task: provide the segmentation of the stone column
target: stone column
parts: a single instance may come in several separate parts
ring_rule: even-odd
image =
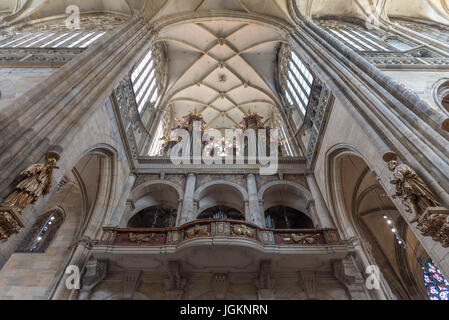
[[[320,190],[317,184],[314,174],[311,172],[306,175],[306,176],[309,187],[310,190],[314,199],[314,203],[318,220],[319,226],[321,228],[334,228],[335,226],[329,212]]]
[[[196,180],[196,175],[193,173],[189,173],[187,176],[186,185],[185,189],[183,202],[182,206],[181,217],[180,223],[181,225],[187,222],[191,221],[195,219],[194,214],[194,203],[193,198],[195,190]]]
[[[254,174],[248,174],[247,177],[248,200],[249,215],[248,218],[249,220],[250,218],[250,222],[257,224],[258,226],[262,226],[262,222],[259,205],[258,193],[255,176]]]

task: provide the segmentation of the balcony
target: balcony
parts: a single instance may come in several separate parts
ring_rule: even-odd
[[[238,220],[212,219],[194,220],[179,227],[169,228],[123,228],[105,227],[101,240],[97,241],[91,248],[93,256],[97,259],[106,259],[113,262],[113,268],[119,270],[138,269],[156,273],[163,272],[168,266],[168,261],[179,261],[187,272],[231,271],[238,272],[251,272],[257,270],[259,261],[266,260],[272,260],[274,268],[284,272],[309,268],[316,270],[328,267],[331,262],[344,259],[354,249],[347,242],[340,239],[336,229],[277,229],[261,228],[251,223]]]

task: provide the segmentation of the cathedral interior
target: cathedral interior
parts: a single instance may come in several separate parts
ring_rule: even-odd
[[[0,300],[449,300],[449,143],[449,0],[0,0]],[[274,172],[266,172],[264,158],[277,166]],[[228,132],[243,133],[229,141]],[[199,146],[201,158],[194,158]]]

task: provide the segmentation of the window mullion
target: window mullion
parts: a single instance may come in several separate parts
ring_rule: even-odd
[[[135,92],[137,96],[139,94],[142,89],[143,91],[146,82],[147,82],[151,75],[154,69],[154,64],[148,71],[146,76],[138,88],[136,88]],[[150,84],[152,81],[152,80],[148,83]],[[154,78],[154,73],[153,76]],[[137,81],[136,82],[137,84]]]
[[[1,45],[0,43],[0,47],[6,47],[7,45],[9,46],[19,41],[20,40],[24,39],[32,35],[31,33],[27,33],[25,34],[21,34],[19,37],[16,35],[13,36],[12,39],[5,39]]]
[[[294,64],[294,65],[299,72],[302,76],[305,81],[309,86],[310,88],[312,87],[312,83],[310,82],[308,78],[301,69],[296,62],[292,59],[289,60]],[[305,68],[305,65],[304,66]]]
[[[18,41],[18,42],[13,44],[12,47],[19,47],[20,44],[20,47],[25,47],[28,43],[32,43],[32,42],[43,34],[44,33],[33,33],[31,37],[28,37],[24,40]]]
[[[339,31],[339,29],[337,32],[337,29],[328,29],[332,35],[333,35],[339,40],[352,49],[356,51],[362,51],[365,49],[357,44],[359,43],[352,44],[346,40],[346,39]]]
[[[296,104],[302,104],[300,105],[304,108],[300,108],[303,114],[305,114],[306,107],[303,102],[299,93],[294,85],[290,79],[286,80],[289,82],[291,87],[292,87],[296,94],[292,96],[298,98],[296,99],[295,100]],[[291,89],[290,90],[291,92]]]
[[[375,51],[380,49],[382,51],[385,49],[383,48],[377,44],[374,44],[355,32],[350,28],[345,28],[345,31],[349,33],[353,37],[352,40],[357,41],[358,44],[362,46],[368,51]]]
[[[298,84],[301,88],[301,90],[306,96],[309,95],[309,94],[304,86],[303,86],[298,78],[295,73],[290,70],[290,72],[293,76]],[[304,75],[303,78],[304,79],[305,79]],[[299,72],[301,71],[299,70],[298,70]]]
[[[142,69],[138,75],[134,80],[133,83],[137,83],[142,76],[144,76],[145,73],[148,67],[153,61],[153,59],[149,59],[149,60]],[[154,68],[154,62],[150,70],[148,70],[148,76]]]

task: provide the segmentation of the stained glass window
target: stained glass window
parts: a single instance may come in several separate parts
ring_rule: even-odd
[[[449,283],[444,277],[442,273],[438,268],[429,258],[425,264],[421,259],[418,259],[421,265],[424,272],[424,283],[426,287],[428,296],[429,296],[430,300],[449,300]]]

